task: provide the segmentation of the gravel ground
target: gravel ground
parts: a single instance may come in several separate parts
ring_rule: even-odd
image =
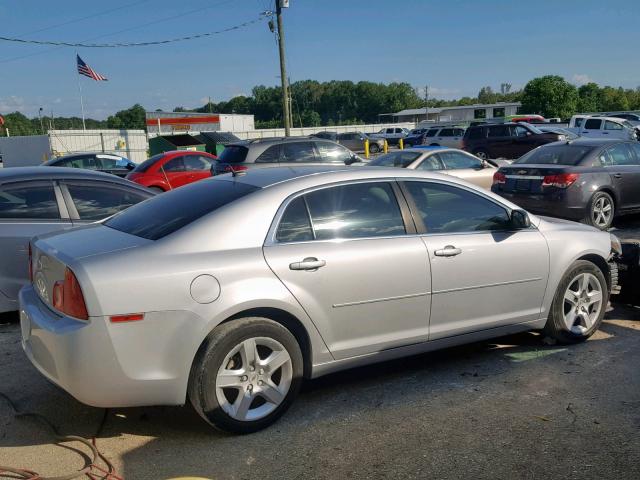
[[[600,331],[584,344],[567,347],[543,345],[538,334],[526,333],[344,372],[308,382],[291,410],[273,427],[253,435],[238,437],[221,434],[207,427],[189,407],[166,407],[108,410],[96,444],[127,479],[163,479],[191,475],[214,479],[285,478],[399,478],[640,479],[640,308],[617,305],[609,311]],[[0,390],[11,397],[21,411],[37,412],[47,417],[63,433],[92,437],[98,430],[106,411],[84,406],[45,380],[27,361],[21,349],[19,327],[13,318],[0,317]],[[59,475],[82,467],[84,459],[72,450],[51,444],[52,436],[47,427],[30,418],[15,418],[7,403],[0,398],[0,464],[29,468],[47,476]],[[640,219],[629,219],[624,225],[624,238],[640,238]]]

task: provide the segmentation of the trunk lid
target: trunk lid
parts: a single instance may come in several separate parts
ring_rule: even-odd
[[[506,178],[500,190],[509,193],[522,193],[543,194],[544,192],[542,185],[545,176],[551,175],[555,175],[569,171],[569,167],[556,165],[533,165],[524,164],[520,165],[513,165],[506,167],[501,167],[500,172],[504,174]]]

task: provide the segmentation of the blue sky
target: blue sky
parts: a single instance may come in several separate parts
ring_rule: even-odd
[[[637,30],[640,20],[639,0],[537,0],[531,3],[520,0],[290,0],[291,7],[284,12],[289,74],[292,80],[309,79],[324,81],[335,79],[364,80],[379,82],[404,81],[416,86],[429,85],[433,96],[446,99],[476,94],[483,84],[498,89],[501,82],[511,82],[516,89],[537,75],[558,74],[577,84],[592,80],[597,83],[636,88],[640,83]],[[98,119],[139,102],[148,109],[201,106],[209,95],[216,102],[240,94],[249,94],[254,84],[276,85],[279,81],[277,47],[265,21],[240,30],[193,41],[160,46],[125,49],[76,49],[90,66],[110,79],[107,83],[81,78],[87,115]],[[257,18],[261,12],[272,7],[273,0],[118,0],[105,2],[32,0],[0,3],[1,35],[44,40],[111,42],[153,41],[218,30]],[[74,48],[41,47],[0,42],[0,114],[16,110],[35,117],[40,106],[59,115],[80,115]]]

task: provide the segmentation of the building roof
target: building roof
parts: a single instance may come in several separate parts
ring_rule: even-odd
[[[488,108],[496,107],[517,106],[517,107],[521,106],[521,102],[501,102],[503,103],[483,104],[478,104],[454,106],[431,108],[427,109],[429,113],[440,113],[451,110],[465,109]],[[419,108],[417,109],[405,109],[392,115],[396,116],[423,115],[427,113],[425,108]]]

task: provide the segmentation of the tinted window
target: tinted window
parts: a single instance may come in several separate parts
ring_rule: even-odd
[[[634,153],[635,151],[636,163],[639,164],[640,164],[640,143],[635,142],[629,145]]]
[[[479,139],[483,138],[483,134],[484,130],[483,128],[471,128],[466,131],[466,137],[469,139]]]
[[[218,158],[223,163],[240,163],[245,161],[248,153],[248,148],[244,146],[236,145],[227,145]]]
[[[425,182],[406,182],[407,187],[415,202],[428,233],[470,232],[508,229],[510,225],[509,217],[506,210],[495,203],[481,196],[459,188],[441,184]]]
[[[426,133],[426,137],[435,137],[439,130],[437,129],[431,129]]]
[[[164,156],[164,152],[151,157],[140,164],[136,166],[133,172],[146,172],[153,164]]]
[[[105,222],[105,226],[133,235],[152,240],[157,240],[178,230],[209,213],[259,189],[260,188],[233,181],[217,181],[214,186],[208,181],[202,181],[159,195],[125,210]]]
[[[280,145],[273,145],[268,148],[261,154],[256,158],[255,163],[275,163],[279,162],[280,158]]]
[[[455,152],[441,152],[438,154],[444,165],[448,169],[470,169],[468,168],[481,169],[482,167],[482,162],[478,159],[461,153]]]
[[[492,126],[488,128],[488,137],[509,137],[510,135],[510,131],[509,126],[505,125],[500,125],[498,126]]]
[[[587,129],[600,129],[601,124],[601,120],[597,119],[587,119],[584,124],[584,128]]]
[[[282,162],[293,162],[297,163],[314,162],[316,161],[315,154],[312,142],[296,142],[294,143],[286,143],[282,144],[283,154]]]
[[[383,155],[375,159],[368,163],[368,165],[373,166],[378,166],[397,167],[404,168],[417,159],[422,154],[415,152],[404,152],[394,152]]]
[[[320,161],[324,162],[341,163],[348,163],[351,159],[353,154],[349,150],[342,146],[326,142],[315,142],[316,146],[318,149],[320,157]]]
[[[576,165],[580,163],[586,155],[595,148],[590,146],[570,145],[553,145],[545,146],[532,150],[519,159],[514,162],[514,164],[546,164],[569,165]]]
[[[610,158],[613,165],[633,165],[637,164],[636,160],[632,153],[629,149],[625,144],[618,144],[607,149],[607,152]]]
[[[309,241],[314,239],[313,233],[305,202],[303,197],[298,197],[289,204],[280,221],[276,235],[277,242],[290,242]]]
[[[438,154],[433,154],[424,159],[417,168],[419,170],[424,170],[431,171],[442,170],[442,165]]]
[[[95,157],[81,156],[75,156],[77,157],[66,158],[62,159],[55,163],[56,166],[75,168],[93,169],[94,171],[97,167]]]
[[[515,136],[522,137],[528,136],[526,135],[531,132],[524,127],[520,126],[515,126],[514,128],[513,126]]]
[[[165,172],[184,172],[185,170],[184,157],[179,156],[170,160],[163,165],[162,168]]]
[[[441,130],[439,136],[454,136],[453,129],[447,128]]]
[[[623,126],[621,124],[607,120],[606,119],[604,129],[607,130],[622,130],[623,128]]]
[[[116,213],[144,200],[149,197],[138,193],[134,193],[123,188],[105,186],[100,184],[68,184],[67,187],[81,220],[100,220]]]
[[[580,127],[582,124],[584,120],[583,118],[576,118],[575,121],[575,127]]]
[[[199,155],[188,155],[183,157],[184,161],[184,166],[186,171],[206,171],[210,170],[211,166],[210,160],[206,157]]]
[[[16,184],[0,185],[0,218],[11,219],[59,219],[60,217],[58,206],[53,187],[51,183],[14,183]]]
[[[463,129],[458,129],[460,128],[453,130],[453,135],[456,136],[463,136],[465,132]]]
[[[99,168],[106,169],[110,169],[125,168],[128,163],[128,161],[124,159],[106,158],[98,157]]]
[[[390,184],[385,182],[361,183],[322,189],[305,195],[310,212],[316,239],[323,240],[338,238],[357,238],[401,235],[405,234],[404,224],[398,204]]]

